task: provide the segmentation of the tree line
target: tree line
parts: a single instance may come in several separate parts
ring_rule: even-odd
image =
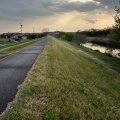
[[[82,31],[79,30],[75,33],[70,33],[60,32],[60,38],[64,40],[70,41],[70,42],[74,41],[75,42],[79,45],[86,42],[89,42],[88,39],[86,38],[90,37],[94,37],[95,39],[91,41],[90,42],[91,42],[102,45],[112,48],[119,48],[120,50],[120,6],[116,6],[115,5],[115,10],[116,14],[113,16],[115,23],[111,28],[99,29],[93,29]],[[104,39],[107,38],[106,40]],[[120,3],[118,4],[120,5]]]

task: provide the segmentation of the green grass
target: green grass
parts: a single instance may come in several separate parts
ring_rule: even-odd
[[[79,50],[80,49],[86,52],[87,53],[91,54],[92,55],[105,62],[116,68],[120,70],[120,59],[116,57],[112,57],[112,56],[106,53],[102,53],[97,50],[93,50],[89,48],[83,46],[79,46],[73,41],[74,42],[69,42],[64,40],[64,42],[66,42],[71,45],[75,47],[75,48]]]
[[[8,41],[8,39],[6,38],[1,38],[0,36],[0,44],[2,44]]]
[[[0,45],[0,49],[4,49],[5,48],[10,47],[24,43],[29,42],[34,40],[21,40],[20,42],[16,41],[17,42],[10,42],[1,46]]]
[[[8,44],[7,47],[10,47],[15,46],[15,47],[5,50],[0,52],[0,59],[10,55],[19,51],[26,47],[27,47],[41,40],[43,40],[43,38],[42,38],[35,40],[31,40],[29,41],[27,40],[15,43],[10,43],[13,44],[9,46]],[[14,45],[20,45],[18,44],[22,44],[24,45],[17,46]],[[28,43],[27,44],[27,42],[28,42]],[[26,44],[23,44],[24,43]]]
[[[94,50],[81,46],[80,45],[80,49],[94,56],[107,63],[120,70],[120,59],[116,57],[112,57],[111,55],[106,53],[102,53],[96,50],[95,52]]]
[[[120,117],[120,75],[115,72],[111,70],[106,68],[90,59],[77,52],[73,49],[67,46],[60,41],[55,39],[51,39],[45,48],[42,54],[38,58],[35,64],[26,79],[24,83],[19,87],[19,91],[15,100],[11,104],[6,111],[1,117],[0,120],[118,120]]]

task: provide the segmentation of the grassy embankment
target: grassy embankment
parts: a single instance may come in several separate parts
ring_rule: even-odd
[[[85,119],[94,120],[118,120],[120,117],[120,79],[120,75],[106,68],[101,65],[96,63],[90,59],[82,55],[75,50],[65,45],[61,42],[55,39],[51,39],[41,55],[38,58],[35,64],[26,79],[24,83],[19,87],[19,91],[15,101],[11,105],[5,113],[0,120],[44,120],[42,119],[49,120],[87,120]]]
[[[120,69],[120,59],[115,57],[113,57],[110,55],[106,53],[102,53],[96,50],[93,50],[89,48],[83,47],[85,46],[79,46],[76,42],[72,41],[74,42],[69,42],[64,40],[64,42],[66,42],[78,49],[80,49],[92,55],[105,62],[118,69]]]
[[[22,40],[21,42],[17,42],[8,44],[2,47],[2,46],[0,46],[0,48],[3,47],[1,48],[13,47],[14,48],[11,48],[0,52],[0,59],[10,55],[19,51],[26,47],[31,45],[41,40],[43,40],[43,38],[40,38],[36,40]],[[15,45],[20,45],[19,47]],[[23,44],[24,42],[26,44]],[[14,46],[16,47],[14,47],[12,46]],[[21,45],[20,44],[21,44],[23,45]]]
[[[0,49],[4,49],[5,48],[10,47],[24,43],[32,41],[33,40],[21,40],[20,42],[16,41],[17,42],[9,42],[0,46]]]
[[[7,40],[9,39],[3,38],[1,38],[0,36],[0,44],[2,44],[9,41]]]

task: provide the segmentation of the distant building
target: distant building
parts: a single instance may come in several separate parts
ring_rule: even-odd
[[[22,36],[23,41],[24,40],[27,40],[28,38],[28,37],[24,35],[25,36]]]
[[[31,34],[27,33],[22,35],[22,39],[25,40],[29,39]]]
[[[10,37],[14,40],[17,41],[19,41],[22,37],[21,33],[13,33],[14,34]]]
[[[19,33],[4,33],[0,36],[3,38],[10,38],[8,39],[17,41],[21,39],[26,40],[36,36],[36,34],[28,33],[21,33],[23,34]]]
[[[59,37],[60,32],[58,31],[54,31],[56,32],[49,32],[46,34],[54,37]]]
[[[6,38],[10,38],[11,37],[11,33],[3,33],[1,36],[1,37]]]

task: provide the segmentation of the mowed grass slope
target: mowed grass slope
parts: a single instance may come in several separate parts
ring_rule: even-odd
[[[120,70],[120,59],[116,57],[113,57],[112,55],[105,53],[101,53],[101,52],[97,50],[93,50],[89,48],[85,47],[81,45],[79,46],[75,41],[69,42],[71,41],[62,40],[65,42],[69,44],[75,48],[75,49],[79,50],[79,49],[97,58],[107,63],[108,64],[109,64],[115,68],[116,68]]]
[[[120,117],[120,75],[100,65],[86,57],[85,57],[73,49],[65,45],[61,42],[53,38],[48,43],[43,52],[38,58],[35,64],[29,74],[24,83],[20,86],[18,94],[15,100],[1,118],[1,120],[118,120]]]
[[[10,47],[24,43],[30,42],[32,40],[22,40],[19,42],[17,41],[13,42],[9,42],[5,44],[4,43],[1,47],[0,45],[0,50],[5,48]]]

